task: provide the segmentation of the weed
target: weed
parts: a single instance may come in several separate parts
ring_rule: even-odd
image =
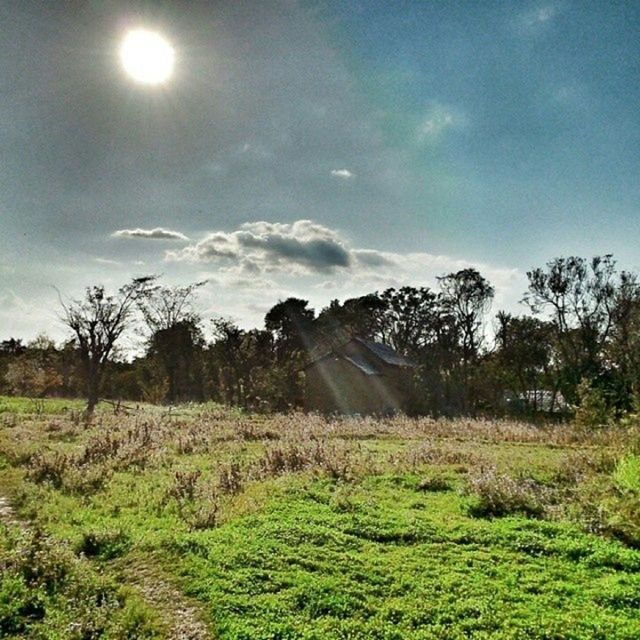
[[[42,453],[36,453],[30,457],[27,477],[31,480],[37,483],[49,482],[54,488],[60,488],[63,484],[65,475],[70,463],[70,459],[68,455],[60,452],[55,452],[49,456]]]
[[[471,473],[468,478],[468,492],[472,494],[475,499],[469,508],[471,514],[478,517],[496,517],[520,513],[529,516],[538,517],[542,516],[545,510],[544,496],[545,492],[543,487],[531,479],[527,478],[514,478],[499,472],[494,468],[487,468]]]
[[[446,477],[439,475],[435,475],[424,478],[418,483],[418,490],[426,492],[440,492],[452,490],[451,482]]]
[[[242,492],[244,485],[243,471],[239,463],[235,462],[231,462],[223,466],[222,466],[219,472],[218,485],[221,492],[225,494],[236,495]]]
[[[167,491],[165,495],[165,499],[174,499],[180,504],[186,502],[192,502],[195,498],[199,480],[201,476],[201,471],[197,470],[193,471],[181,471],[179,470],[175,472],[172,486]]]
[[[76,547],[77,553],[81,553],[88,557],[99,557],[105,560],[113,559],[122,555],[128,550],[131,544],[129,536],[121,529],[99,529],[84,532]]]
[[[613,474],[613,479],[616,486],[622,493],[626,492],[638,495],[640,492],[640,456],[633,454],[629,454],[618,461]]]

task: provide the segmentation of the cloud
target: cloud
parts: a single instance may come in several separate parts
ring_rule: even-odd
[[[164,258],[169,261],[216,265],[215,276],[222,290],[238,292],[260,290],[265,298],[276,299],[278,287],[285,287],[290,294],[312,299],[313,304],[326,304],[326,300],[318,301],[313,292],[332,291],[335,296],[343,298],[402,285],[438,287],[437,276],[472,267],[477,268],[496,288],[496,306],[508,310],[517,310],[517,302],[526,287],[526,277],[519,270],[423,252],[402,253],[355,247],[340,232],[310,220],[301,220],[291,223],[252,222],[241,225],[239,229],[231,232],[214,231],[200,241],[178,250],[167,251]]]
[[[119,266],[121,263],[117,261],[100,257],[95,257],[94,259],[97,263],[105,265],[114,266]]]
[[[423,143],[440,139],[446,130],[454,128],[462,128],[466,123],[466,118],[458,111],[452,107],[440,104],[435,102],[431,104],[418,127],[416,134],[418,142]]]
[[[561,12],[563,8],[562,3],[557,2],[538,6],[518,16],[516,23],[516,30],[525,35],[535,34],[544,30],[550,26]]]
[[[355,174],[349,170],[345,168],[341,169],[332,169],[330,173],[333,176],[341,179],[348,180],[355,177]]]
[[[300,220],[291,224],[285,223],[254,222],[243,224],[238,230],[228,233],[219,231],[210,234],[198,243],[186,247],[178,251],[169,251],[165,253],[167,261],[182,261],[206,263],[220,261],[234,264],[237,268],[254,273],[285,271],[304,273],[328,272],[349,267],[353,258],[344,241],[337,232],[310,220]]]
[[[175,240],[186,241],[190,239],[187,236],[180,232],[160,227],[158,227],[151,229],[144,229],[140,228],[130,229],[123,229],[115,231],[111,237],[126,238],[148,239],[155,240]]]
[[[395,261],[391,254],[386,254],[383,252],[367,249],[352,250],[352,254],[359,264],[371,267],[391,266],[397,263]]]

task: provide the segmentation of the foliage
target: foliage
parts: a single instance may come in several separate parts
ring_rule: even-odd
[[[241,414],[210,405],[188,405],[169,411],[147,406],[136,415],[114,415],[109,408],[99,409],[92,424],[77,423],[61,413],[50,430],[38,416],[21,415],[9,426],[0,426],[0,483],[11,495],[17,516],[43,528],[49,543],[64,550],[57,561],[26,561],[41,582],[26,583],[15,571],[1,573],[3,613],[15,628],[29,626],[30,637],[43,637],[31,612],[44,609],[51,628],[63,639],[71,621],[91,621],[94,637],[143,637],[154,616],[131,592],[132,579],[121,568],[141,564],[153,567],[152,584],[160,575],[209,613],[212,638],[468,637],[507,638],[519,637],[636,638],[640,633],[637,615],[640,529],[637,494],[637,428],[590,430],[570,425],[536,425],[508,420],[373,418],[324,419],[318,416]],[[59,469],[60,482],[34,481],[28,470],[41,459],[66,462]],[[93,492],[69,490],[69,481],[77,475],[103,474],[107,480]],[[106,601],[94,599],[94,577],[108,586]],[[149,603],[163,619],[173,603]]]
[[[579,404],[576,410],[575,417],[576,423],[581,426],[588,428],[600,428],[609,422],[610,416],[605,398],[603,392],[592,384],[589,380],[583,379],[578,386],[577,391],[578,400]]]
[[[4,638],[63,638],[74,639],[89,638],[119,640],[133,638],[150,640],[161,637],[161,629],[152,612],[135,597],[119,588],[115,582],[106,578],[93,569],[87,561],[74,556],[68,547],[39,531],[20,532],[14,529],[0,528],[0,634]]]
[[[160,286],[154,276],[132,281],[110,296],[102,286],[89,287],[82,299],[63,304],[63,319],[75,338],[58,348],[44,336],[26,345],[14,338],[0,342],[0,390],[34,396],[34,411],[44,408],[40,396],[87,394],[90,409],[98,397],[159,404],[209,400],[258,412],[291,411],[304,405],[306,365],[330,351],[340,351],[353,336],[376,341],[392,347],[413,362],[412,380],[401,381],[406,399],[403,409],[414,415],[499,415],[521,413],[535,419],[545,419],[544,413],[567,419],[571,407],[587,406],[580,399],[582,379],[600,394],[612,419],[619,420],[632,410],[640,376],[640,288],[636,274],[617,270],[614,259],[607,254],[589,260],[579,257],[557,258],[529,272],[524,300],[532,315],[496,314],[493,346],[485,337],[494,288],[476,269],[468,268],[438,277],[438,288],[403,286],[331,303],[317,314],[306,299],[292,298],[277,302],[265,315],[263,327],[247,330],[220,316],[211,322],[212,340],[206,341],[201,315],[195,310],[195,298],[204,281],[181,287]],[[116,349],[126,325],[146,338],[146,352],[129,362],[119,358]]]

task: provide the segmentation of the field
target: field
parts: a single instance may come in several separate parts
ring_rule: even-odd
[[[211,405],[176,408],[140,407],[126,415],[103,405],[88,426],[75,403],[44,404],[34,411],[27,402],[1,400],[0,428],[0,637],[43,638],[401,639],[454,638],[640,638],[640,438],[636,423],[591,433],[569,425],[537,426],[509,421],[370,419],[325,420],[314,416],[250,416]]]

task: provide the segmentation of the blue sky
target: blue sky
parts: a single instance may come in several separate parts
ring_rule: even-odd
[[[66,296],[78,296],[85,285],[101,282],[115,288],[134,275],[160,272],[169,284],[209,278],[200,298],[203,314],[230,316],[245,326],[257,326],[274,302],[289,295],[307,297],[318,310],[330,300],[401,284],[434,285],[436,276],[473,263],[495,284],[498,294],[494,307],[517,311],[526,283],[525,271],[559,255],[613,253],[623,268],[638,270],[640,145],[640,4],[636,2],[317,2],[237,0],[233,2],[77,3],[4,2],[0,10],[0,304],[0,337],[31,337],[42,329],[59,338],[65,333],[56,320],[57,288]],[[158,29],[176,49],[175,75],[162,86],[140,86],[124,74],[117,49],[129,28]]]

